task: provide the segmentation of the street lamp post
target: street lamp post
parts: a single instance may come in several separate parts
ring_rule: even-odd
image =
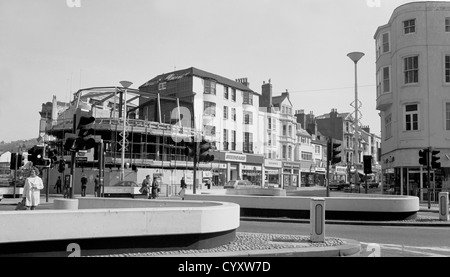
[[[121,157],[121,181],[124,181],[125,172],[124,168],[125,164],[125,160],[126,132],[127,111],[127,90],[132,84],[132,82],[128,81],[120,81],[120,85],[121,84],[124,89],[125,87],[123,106],[124,106],[123,115],[123,127]]]
[[[357,63],[364,55],[364,53],[360,52],[352,52],[346,55],[354,62],[355,68],[355,98],[354,102],[355,108],[354,132],[355,139],[354,148],[354,154],[355,176],[355,187],[358,182],[358,173],[357,166],[358,160],[359,154],[358,156],[359,146],[359,137],[358,128],[359,130],[358,121],[358,102],[357,81]]]

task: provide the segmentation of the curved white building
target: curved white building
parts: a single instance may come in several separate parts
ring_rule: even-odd
[[[439,189],[445,189],[449,188],[450,146],[450,3],[441,1],[435,2],[415,2],[396,7],[388,23],[379,27],[374,36],[376,43],[377,99],[376,108],[380,111],[382,144],[381,163],[385,178],[383,184],[387,187],[396,190],[392,193],[414,195],[427,198],[419,188],[427,187],[426,168],[419,163],[419,151],[428,147],[438,150],[442,169],[432,170],[431,185]]]

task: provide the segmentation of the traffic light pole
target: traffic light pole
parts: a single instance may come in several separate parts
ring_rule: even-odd
[[[17,175],[17,171],[18,155],[16,155],[16,157],[14,167],[14,185],[13,198],[16,198],[16,189]]]
[[[194,147],[195,150],[193,164],[193,184],[193,194],[196,194],[197,178],[196,178],[198,159],[199,149],[200,143],[196,141],[195,140],[197,139],[194,139],[195,146]]]
[[[432,208],[431,207],[431,193],[430,188],[431,190],[430,181],[431,181],[430,174],[430,162],[431,156],[430,158],[431,150],[431,146],[430,148],[429,146],[427,156],[428,154],[427,163],[427,186],[428,204],[428,209]]]
[[[332,147],[332,142],[330,137],[328,137],[327,150],[327,159],[326,176],[326,196],[328,197],[330,196],[329,187],[329,166],[331,157]]]
[[[367,173],[365,173],[365,193],[367,194],[368,193],[367,178]]]
[[[74,176],[75,168],[76,152],[72,151],[71,152],[71,164],[70,175],[72,176],[71,180],[72,179],[70,186],[70,198],[73,199],[74,197],[74,186],[75,180]],[[74,113],[73,118],[73,127],[72,131],[75,135],[76,131],[76,124],[77,118],[76,113]]]
[[[98,155],[99,161],[99,182],[98,186],[99,185],[97,193],[98,198],[99,197],[104,197],[104,147],[103,140],[100,140],[99,147],[98,145],[99,151]]]

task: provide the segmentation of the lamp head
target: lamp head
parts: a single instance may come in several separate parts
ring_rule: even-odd
[[[126,88],[130,87],[133,83],[129,81],[120,81],[120,84],[125,88]]]
[[[352,52],[346,55],[355,63],[357,63],[364,55],[364,53],[360,52]]]

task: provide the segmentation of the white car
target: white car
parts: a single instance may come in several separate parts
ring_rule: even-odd
[[[136,183],[137,182],[131,181],[121,181],[117,183],[109,186],[105,186],[104,189],[104,195],[105,197],[118,196],[126,196],[134,198],[136,194],[137,195],[141,195],[140,191],[139,190],[141,186]]]
[[[254,185],[251,181],[245,180],[229,180],[224,186],[224,188],[230,188],[234,189],[243,188],[259,188],[259,186],[258,185]]]

